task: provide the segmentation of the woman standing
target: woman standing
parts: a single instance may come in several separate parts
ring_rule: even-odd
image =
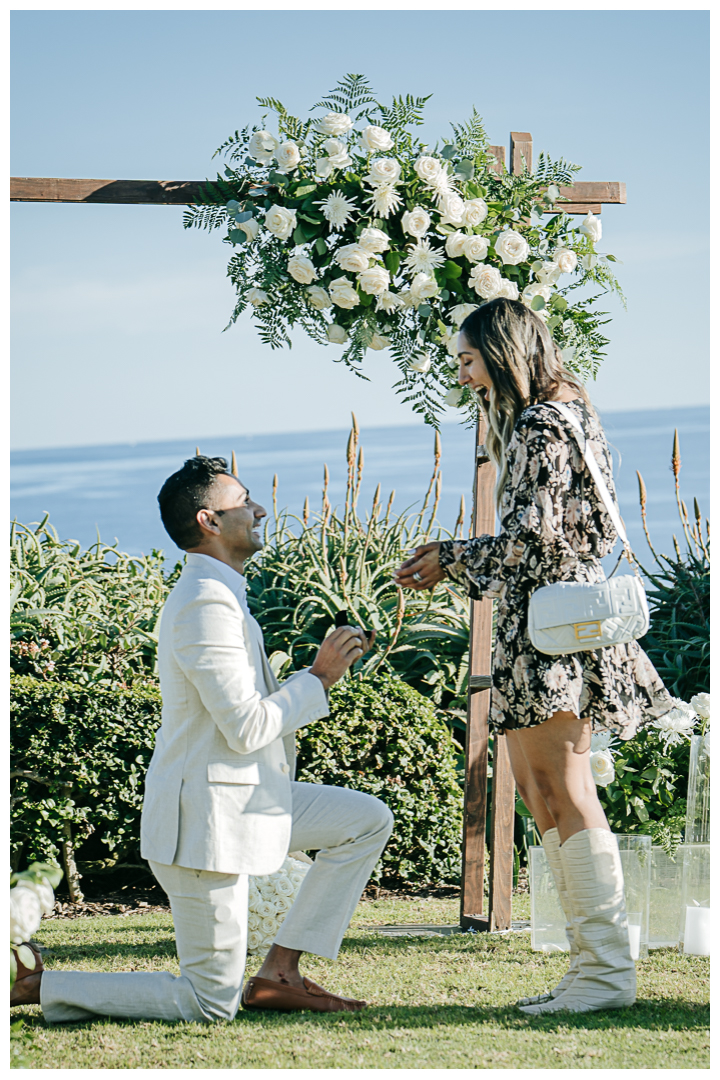
[[[642,724],[669,710],[675,703],[637,642],[559,656],[542,654],[532,646],[527,630],[530,595],[539,587],[557,581],[599,582],[605,577],[600,560],[612,550],[618,536],[589,472],[571,423],[546,401],[565,402],[580,421],[613,498],[611,460],[603,432],[583,385],[563,366],[561,355],[542,320],[521,302],[498,298],[477,309],[463,322],[458,342],[459,382],[476,393],[488,422],[486,448],[498,471],[496,501],[501,527],[500,535],[423,545],[397,570],[396,582],[406,588],[428,589],[447,576],[466,587],[471,599],[497,599],[497,629],[493,660],[490,723],[494,732],[505,734],[518,792],[536,821],[566,916],[571,960],[569,971],[551,993],[518,1002],[526,1013],[541,1013],[567,1009],[578,1012],[631,1005],[635,999],[635,969],[630,954],[619,849],[598,799],[589,763],[592,730],[609,730],[629,740]]]

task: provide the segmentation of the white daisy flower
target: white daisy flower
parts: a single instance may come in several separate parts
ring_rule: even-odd
[[[346,198],[340,190],[334,190],[323,202],[317,203],[326,219],[330,224],[331,230],[342,230],[351,219],[353,212],[357,209],[354,200]]]
[[[650,726],[656,730],[665,744],[665,749],[682,742],[684,738],[689,738],[692,734],[696,719],[696,715],[693,708],[681,701],[678,705],[653,722]]]
[[[393,293],[388,290],[378,295],[376,301],[375,310],[391,313],[404,306],[403,301],[398,294]]]
[[[404,259],[404,263],[413,275],[420,273],[431,275],[435,269],[445,263],[445,258],[438,250],[431,247],[428,241],[423,239],[412,245],[409,250],[410,254]]]
[[[369,200],[373,214],[381,218],[386,219],[400,208],[402,204],[399,194],[392,184],[381,184],[375,187]]]

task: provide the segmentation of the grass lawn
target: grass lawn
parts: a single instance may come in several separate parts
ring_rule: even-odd
[[[373,923],[456,923],[458,901],[393,899],[360,902],[336,963],[308,955],[303,971],[329,989],[367,999],[371,1005],[360,1014],[263,1013],[239,1012],[235,1021],[208,1026],[191,1023],[126,1022],[103,1019],[88,1023],[47,1027],[37,1006],[13,1010],[13,1020],[24,1019],[13,1064],[33,1069],[208,1069],[215,1068],[480,1069],[581,1069],[709,1069],[708,960],[659,949],[638,964],[638,1002],[631,1009],[590,1014],[527,1018],[512,1005],[518,996],[540,992],[554,984],[564,972],[567,957],[531,952],[529,932],[498,935],[471,934],[430,938],[387,938],[372,932]],[[51,950],[44,959],[48,969],[178,971],[170,914],[150,914],[44,921],[34,939]],[[528,917],[528,898],[523,895],[514,899],[514,917]],[[260,961],[251,958],[248,971],[256,971]]]

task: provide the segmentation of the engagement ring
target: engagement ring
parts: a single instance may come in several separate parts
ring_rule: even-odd
[[[422,581],[422,576],[419,572],[415,572],[412,576],[413,580],[414,580],[419,583]]]

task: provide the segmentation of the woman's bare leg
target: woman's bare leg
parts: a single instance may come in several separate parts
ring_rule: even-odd
[[[558,712],[541,724],[528,728],[516,729],[513,733],[513,741],[522,751],[534,788],[525,780],[530,798],[536,801],[535,788],[544,802],[558,831],[561,844],[580,831],[595,828],[610,829],[597,795],[596,786],[592,778],[589,761],[591,726],[589,720],[584,720],[569,712]],[[527,803],[534,815],[536,809]],[[510,752],[514,770],[516,764]]]
[[[532,815],[537,829],[542,837],[548,829],[556,827],[556,823],[534,779],[530,765],[526,758],[518,731],[513,729],[506,729],[505,732],[511,765],[519,795]]]

